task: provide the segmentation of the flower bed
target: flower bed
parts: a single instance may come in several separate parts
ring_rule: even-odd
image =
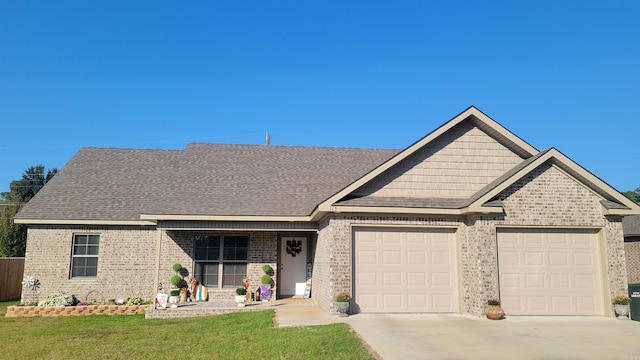
[[[57,316],[72,316],[95,315],[100,315],[104,314],[108,315],[123,314],[144,314],[149,305],[89,305],[87,306],[76,306],[54,307],[24,306],[11,306],[7,307],[6,317],[26,317],[42,316],[46,317]]]

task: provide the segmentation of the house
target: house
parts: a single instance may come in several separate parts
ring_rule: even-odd
[[[628,280],[629,283],[640,283],[640,215],[635,215],[629,216],[623,218],[624,245]]]
[[[153,150],[98,148],[82,148],[16,217],[16,222],[29,225],[25,273],[40,279],[42,294],[65,290],[82,299],[99,293],[106,298],[124,298],[138,293],[149,298],[168,288],[172,264],[179,263],[209,289],[210,299],[231,298],[234,289],[248,276],[252,287],[258,287],[264,264],[272,265],[277,298],[302,295],[307,277],[312,278],[311,298],[325,311],[335,312],[335,294],[344,290],[353,293],[352,308],[363,313],[461,313],[482,315],[487,299],[499,297],[508,315],[586,315],[613,316],[611,298],[628,290],[621,218],[640,213],[640,207],[554,148],[541,152],[472,106],[403,150],[251,145],[188,144],[185,150]]]

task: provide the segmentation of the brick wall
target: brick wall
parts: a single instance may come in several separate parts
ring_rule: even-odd
[[[99,301],[111,299],[127,298],[138,294],[146,298],[152,298],[155,293],[153,286],[153,274],[155,266],[155,229],[132,227],[68,227],[41,226],[29,228],[25,261],[24,276],[32,276],[40,280],[41,285],[39,299],[44,299],[47,295],[60,291],[65,291],[76,296],[80,301],[90,300],[95,297]],[[74,234],[100,234],[98,272],[97,277],[88,279],[70,278],[72,242]],[[36,300],[31,291],[23,289],[22,299],[23,303],[28,303]]]
[[[626,292],[627,283],[626,268],[621,222],[619,218],[607,218],[602,215],[600,198],[560,170],[550,165],[545,164],[498,195],[504,206],[504,214],[493,216],[443,217],[397,216],[364,216],[330,215],[320,225],[314,267],[314,298],[320,307],[327,311],[335,312],[334,295],[341,291],[352,291],[352,227],[359,225],[380,225],[416,227],[450,226],[457,229],[456,235],[459,248],[459,263],[461,272],[459,281],[461,312],[480,316],[484,312],[486,299],[499,296],[497,245],[497,232],[499,227],[560,228],[586,228],[599,230],[600,245],[605,265],[605,281],[609,282],[604,292],[612,297]]]

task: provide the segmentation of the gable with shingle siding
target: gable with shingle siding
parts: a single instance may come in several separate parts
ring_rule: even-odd
[[[479,128],[468,122],[464,122],[451,129],[439,138],[425,146],[387,171],[375,180],[357,190],[354,194],[360,196],[365,195],[377,197],[467,198],[518,164],[522,163],[523,159],[515,153]]]

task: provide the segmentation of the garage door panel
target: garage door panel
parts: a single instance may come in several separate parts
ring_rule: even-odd
[[[549,284],[551,288],[564,289],[571,287],[571,276],[567,274],[550,274],[549,277]]]
[[[360,263],[363,265],[374,265],[378,263],[378,259],[377,257],[378,253],[374,251],[363,251],[359,254],[360,256]]]
[[[501,254],[502,255],[499,259],[500,263],[500,265],[516,265],[520,263],[519,253],[518,252],[508,251],[502,251]]]
[[[392,310],[398,310],[403,308],[403,296],[399,294],[383,294],[382,297],[383,303],[383,307]]]
[[[369,286],[370,287],[375,287],[380,285],[378,278],[379,273],[364,272],[360,272],[357,281],[358,286],[363,287]]]
[[[385,265],[400,265],[402,262],[402,257],[400,252],[398,251],[383,251],[382,254],[382,264]]]
[[[449,251],[432,251],[430,256],[431,260],[431,264],[436,265],[447,265],[448,268],[453,262],[453,254]]]
[[[354,234],[354,247],[355,303],[361,312],[458,312],[458,302],[454,230],[449,230],[377,229],[355,229]]]
[[[414,293],[416,294],[409,294],[407,295],[408,307],[414,309],[424,309],[428,308],[429,304],[428,298],[426,294]]]
[[[571,303],[571,297],[567,296],[551,296],[550,299],[552,310],[555,312],[563,312],[561,313],[571,312],[571,311],[573,307]]]
[[[597,236],[592,232],[568,230],[564,231],[552,230],[535,230],[519,229],[498,231],[498,255],[500,292],[505,312],[512,315],[602,315],[603,311],[600,266],[599,262]]]
[[[542,252],[536,252],[530,251],[524,253],[524,265],[529,266],[540,266],[544,265],[544,256]]]
[[[434,310],[442,312],[448,312],[452,308],[454,304],[454,300],[450,294],[434,294],[432,297],[432,306]]]
[[[383,281],[382,286],[399,286],[403,285],[402,276],[403,275],[399,272],[387,272],[383,274],[382,273]]]
[[[427,255],[424,251],[418,250],[416,251],[412,251],[407,253],[407,264],[410,265],[426,265],[427,263]]]
[[[591,253],[575,253],[573,256],[573,265],[576,266],[593,267],[596,263],[596,259],[595,259],[593,254]]]
[[[424,288],[427,286],[427,282],[426,275],[424,272],[410,272],[406,274],[407,276],[407,287],[417,287]]]
[[[565,266],[565,267],[570,265],[569,259],[569,255],[565,252],[552,252],[548,253],[548,262],[549,266]]]
[[[525,286],[530,289],[534,288],[538,288],[538,289],[547,287],[546,286],[546,284],[544,275],[536,274],[525,274]]]

